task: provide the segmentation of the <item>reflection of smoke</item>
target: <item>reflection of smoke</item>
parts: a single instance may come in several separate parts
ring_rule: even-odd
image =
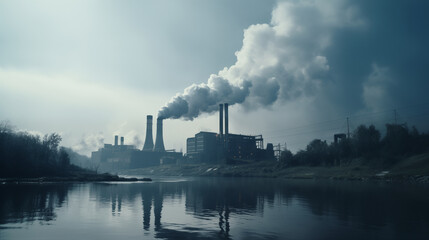
[[[242,48],[236,54],[237,60],[235,64],[222,70],[217,74],[211,75],[207,82],[199,85],[192,85],[171,99],[157,114],[162,118],[182,118],[190,120],[205,112],[209,113],[217,110],[218,103],[227,102],[231,104],[243,103],[245,108],[252,109],[269,106],[281,99],[286,100],[314,94],[321,82],[329,76],[330,67],[327,58],[324,54],[324,50],[330,45],[331,29],[345,27],[358,27],[363,23],[354,15],[350,14],[346,16],[342,13],[342,8],[337,6],[338,9],[329,9],[321,7],[314,3],[309,4],[298,2],[292,3],[280,3],[272,13],[272,19],[270,24],[262,24],[252,25],[245,30]]]

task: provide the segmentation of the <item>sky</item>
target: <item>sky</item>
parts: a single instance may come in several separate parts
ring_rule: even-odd
[[[313,0],[233,0],[201,1],[197,0],[97,1],[40,1],[0,1],[0,121],[8,122],[20,130],[38,134],[59,133],[63,139],[62,144],[86,155],[107,143],[113,143],[114,135],[125,136],[125,144],[133,144],[141,149],[145,136],[146,114],[164,118],[164,141],[166,148],[186,151],[186,139],[201,131],[218,131],[218,103],[230,103],[230,132],[240,134],[263,135],[265,143],[279,144],[293,151],[301,150],[313,139],[317,138],[331,142],[335,133],[347,132],[347,117],[350,131],[360,124],[374,124],[382,131],[386,123],[406,123],[423,131],[429,131],[429,72],[427,56],[429,56],[428,2],[423,0],[405,1],[396,0],[362,1],[340,0],[321,1]]]

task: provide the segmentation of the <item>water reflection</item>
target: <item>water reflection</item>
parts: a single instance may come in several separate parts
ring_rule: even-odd
[[[369,238],[389,239],[393,238],[422,239],[429,234],[429,194],[428,187],[422,186],[351,182],[319,181],[300,181],[265,179],[227,179],[204,178],[187,181],[122,184],[105,184],[101,183],[72,185],[68,184],[56,184],[0,185],[0,228],[10,227],[9,223],[21,223],[37,221],[43,224],[53,222],[58,218],[77,217],[58,213],[61,208],[76,208],[75,202],[82,203],[83,210],[89,210],[94,202],[99,216],[94,216],[95,221],[107,221],[106,226],[95,223],[98,229],[92,229],[96,235],[104,231],[108,232],[107,225],[118,225],[125,230],[122,234],[148,235],[153,238],[168,239],[235,239],[239,238],[266,239],[281,239],[286,237],[302,239],[311,236],[319,238],[341,238],[356,239]],[[109,214],[112,218],[106,219],[102,212]],[[312,226],[309,232],[304,226]],[[69,198],[78,199],[70,202]],[[108,236],[104,239],[115,239]],[[137,226],[132,225],[137,222]]]
[[[0,224],[29,222],[38,221],[46,223],[55,220],[57,216],[55,212],[55,208],[61,208],[66,201],[68,191],[73,187],[68,184],[42,184],[44,185],[36,184],[22,185],[2,185],[0,188],[1,193],[0,198]]]
[[[424,226],[428,226],[429,209],[426,202],[429,198],[428,192],[421,190],[419,186],[396,186],[388,183],[385,187],[375,183],[370,184],[347,182],[287,181],[256,179],[200,179],[194,181],[171,183],[154,183],[141,186],[137,185],[129,185],[127,190],[122,192],[127,194],[128,198],[141,197],[143,213],[143,229],[149,232],[152,212],[153,210],[155,237],[167,239],[198,238],[205,236],[226,239],[230,238],[230,229],[235,227],[230,221],[231,213],[235,216],[264,216],[264,207],[275,208],[281,206],[287,206],[294,202],[298,202],[316,216],[334,216],[340,222],[344,224],[357,222],[363,231],[370,231],[389,226],[394,236],[418,236],[417,232]],[[162,226],[163,199],[167,196],[182,196],[183,193],[185,201],[185,213],[201,220],[216,220],[218,231],[208,231],[204,228],[186,226],[181,229],[171,229]],[[116,194],[120,193],[123,186],[118,185]],[[122,199],[121,194],[110,199]],[[100,194],[106,193],[105,188],[101,188]],[[285,221],[280,219],[269,219],[269,221]],[[362,237],[362,232],[358,232],[356,236]],[[271,237],[264,235],[260,238]],[[347,235],[348,231],[341,233]]]
[[[145,230],[149,230],[150,224],[150,220],[152,204],[153,204],[154,214],[154,219],[155,231],[159,231],[161,228],[161,216],[163,200],[163,194],[158,184],[152,184],[147,186],[146,191],[142,191],[141,195],[142,199],[143,211],[143,227]]]

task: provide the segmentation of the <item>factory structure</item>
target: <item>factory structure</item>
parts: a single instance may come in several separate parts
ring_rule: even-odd
[[[252,160],[256,161],[261,160],[274,160],[274,153],[273,144],[268,143],[265,150],[262,135],[253,136],[249,135],[241,135],[229,133],[229,123],[228,104],[219,104],[219,133],[209,132],[199,132],[193,137],[187,139],[186,147],[187,151],[186,157],[188,161],[196,162],[219,163],[233,163],[240,160]]]
[[[114,171],[124,169],[142,168],[164,164],[169,164],[174,163],[183,158],[183,154],[174,150],[165,150],[163,136],[163,120],[159,118],[157,120],[157,128],[155,146],[153,142],[152,132],[153,118],[152,114],[147,116],[146,136],[144,145],[141,151],[133,145],[124,145],[124,137],[121,137],[121,145],[118,144],[118,136],[115,136],[115,140],[114,145],[110,144],[104,144],[104,147],[99,149],[98,151],[92,152],[91,157],[92,161],[99,164],[100,171]]]
[[[124,137],[120,137],[120,144],[118,144],[118,135],[114,139],[114,145],[110,144],[104,144],[104,146],[91,154],[92,161],[99,164],[100,171],[115,171],[125,169],[141,168],[166,164],[175,164],[180,162],[199,163],[234,163],[241,160],[248,160],[252,161],[265,160],[274,160],[274,155],[273,144],[268,143],[265,150],[262,135],[257,136],[233,134],[229,133],[229,127],[228,104],[219,104],[219,132],[199,132],[193,137],[187,139],[186,144],[187,151],[185,156],[180,152],[173,150],[165,150],[163,136],[163,120],[158,117],[156,127],[156,139],[154,144],[152,133],[153,119],[152,115],[147,115],[146,135],[144,145],[142,149],[138,149],[133,145],[124,145]]]

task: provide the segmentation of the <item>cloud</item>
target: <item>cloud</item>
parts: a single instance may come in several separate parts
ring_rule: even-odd
[[[59,14],[58,8],[45,8],[47,12],[57,15],[47,15],[33,9],[30,15],[22,13],[21,8],[5,8],[9,14],[0,14],[7,24],[1,24],[5,41],[0,61],[0,113],[22,128],[31,129],[46,133],[65,132],[64,143],[70,146],[77,145],[84,132],[104,132],[111,143],[113,133],[123,121],[130,121],[128,127],[119,131],[124,134],[135,128],[144,137],[144,116],[159,111],[158,117],[191,120],[203,114],[216,111],[219,103],[229,102],[235,110],[244,114],[231,114],[231,130],[253,134],[257,123],[267,142],[271,140],[266,132],[336,118],[344,118],[354,114],[395,108],[403,119],[407,117],[404,106],[420,104],[419,111],[427,105],[429,40],[428,17],[429,1],[373,0],[352,1],[348,0],[283,0],[272,9],[271,20],[265,17],[266,11],[261,7],[245,13],[234,11],[244,3],[237,0],[236,8],[228,8],[229,14],[220,22],[212,21],[219,16],[207,8],[192,8],[193,18],[179,11],[179,15],[186,15],[186,23],[199,22],[194,27],[187,29],[176,28],[188,24],[173,23],[161,15],[169,12],[162,8],[145,8],[151,15],[140,14],[142,5],[117,5],[100,12],[97,4],[91,5],[80,20],[89,23],[82,28],[74,22],[74,15],[83,8],[78,4],[67,14]],[[165,139],[175,139],[177,147],[184,145],[184,137],[211,126],[216,129],[216,118],[204,117],[197,122],[169,121],[165,123]],[[162,24],[150,24],[154,18],[167,20]],[[240,46],[233,44],[239,42],[235,36],[242,33]],[[320,137],[319,133],[308,133],[309,138]],[[250,18],[248,13],[255,13],[262,17]],[[39,23],[36,27],[27,19],[34,19]],[[234,118],[241,118],[239,124],[234,125]],[[124,140],[131,142],[135,135],[131,135]],[[428,124],[427,119],[422,117],[422,124]],[[73,26],[72,31],[61,26]],[[235,49],[235,60],[230,57]],[[351,119],[355,126],[360,123]],[[279,137],[276,142],[284,141]]]
[[[100,145],[87,134],[92,132],[98,135],[100,131],[106,134],[103,138],[110,139],[114,132],[124,121],[129,123],[125,132],[132,130],[130,129],[140,130],[140,134],[144,134],[141,129],[146,114],[156,112],[158,106],[164,101],[165,97],[160,93],[154,93],[149,91],[143,92],[117,85],[93,83],[85,79],[71,76],[46,74],[35,71],[4,68],[0,68],[0,116],[6,117],[20,128],[33,130],[46,134],[55,132],[62,133],[63,139],[61,145],[68,146],[74,146],[74,150],[80,149],[79,153],[88,155],[91,151],[95,151]],[[133,134],[128,140],[135,139]],[[141,104],[150,102],[153,104]]]
[[[373,70],[366,81],[363,84],[363,91],[362,93],[363,99],[367,108],[375,111],[379,111],[384,109],[394,102],[389,90],[394,84],[394,79],[392,79],[389,69],[387,68],[380,67],[376,64],[373,65]]]

